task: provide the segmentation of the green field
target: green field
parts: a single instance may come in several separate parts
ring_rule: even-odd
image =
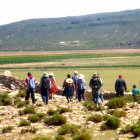
[[[37,81],[39,81],[44,71],[49,72],[53,72],[55,76],[58,85],[61,87],[66,76],[69,72],[72,76],[75,70],[76,70],[80,73],[85,75],[86,82],[88,87],[88,85],[89,81],[92,76],[93,73],[98,72],[103,80],[105,90],[114,90],[114,87],[115,81],[120,73],[122,74],[128,86],[128,90],[131,91],[132,85],[135,84],[139,87],[140,85],[140,53],[133,54],[127,53],[129,54],[119,53],[110,54],[70,54],[48,55],[39,55],[33,56],[35,55],[27,56],[8,56],[0,57],[0,72],[2,72],[8,69],[12,70],[12,75],[16,77],[18,77],[22,79],[25,79],[27,72],[31,71],[35,77]]]

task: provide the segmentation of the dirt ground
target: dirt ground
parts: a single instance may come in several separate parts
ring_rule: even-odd
[[[59,54],[69,54],[84,53],[88,53],[86,54],[91,53],[140,53],[140,49],[106,49],[104,50],[77,50],[61,51],[42,51],[44,52],[40,51],[38,51],[32,52],[34,51],[30,52],[0,52],[0,56],[12,56],[27,55],[44,55]]]

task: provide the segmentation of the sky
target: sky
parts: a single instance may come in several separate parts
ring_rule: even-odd
[[[140,8],[140,0],[0,0],[0,25],[2,25],[27,19],[38,18],[48,18],[59,17],[74,16],[92,14],[106,12],[111,12],[127,10],[136,9]]]

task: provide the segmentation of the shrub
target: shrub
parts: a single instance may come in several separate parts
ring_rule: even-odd
[[[53,140],[51,138],[45,137],[37,137],[33,139],[31,140]]]
[[[55,140],[65,140],[65,138],[63,136],[59,135],[58,134],[55,138]]]
[[[133,100],[132,96],[128,95],[125,95],[121,98],[127,103],[133,102]]]
[[[19,98],[15,98],[14,103],[14,105],[18,105],[16,104],[22,100],[18,97]]]
[[[66,117],[65,117],[61,115],[57,114],[55,115],[54,115],[45,119],[44,122],[46,125],[61,125],[66,123],[67,121]]]
[[[92,140],[92,139],[91,135],[87,132],[85,132],[80,134],[74,135],[73,140]]]
[[[87,121],[92,121],[96,123],[100,122],[104,120],[104,117],[103,116],[99,114],[94,114],[96,115],[89,116],[87,119]]]
[[[57,111],[52,109],[49,109],[47,113],[47,114],[51,116],[52,115],[58,114],[57,113]]]
[[[26,121],[28,120],[23,119],[21,120],[20,121],[19,126],[29,126],[30,124],[30,122]]]
[[[105,121],[105,125],[106,125],[108,129],[117,129],[120,125],[120,121],[117,117],[113,116],[109,116],[106,122]]]
[[[20,101],[18,102],[17,103],[17,108],[20,108],[24,106],[25,105],[25,101]]]
[[[38,113],[36,114],[40,119],[44,119],[46,115],[45,113]]]
[[[2,129],[2,133],[7,133],[12,131],[13,127],[14,126],[8,126],[3,128]]]
[[[19,90],[18,95],[17,93],[17,97],[25,98],[26,96],[26,90]]]
[[[117,98],[114,98],[108,101],[106,105],[107,105],[109,109],[113,109],[120,108],[124,107],[126,104],[126,102],[121,98],[115,97]]]
[[[31,106],[29,106],[25,108],[24,109],[19,111],[20,116],[21,115],[28,114],[35,114],[35,107]]]
[[[0,100],[0,106],[3,106],[3,104]]]
[[[104,123],[102,123],[100,127],[100,129],[101,131],[106,130],[108,129],[107,125]]]
[[[131,130],[135,137],[136,137],[140,136],[140,121],[138,121],[138,122],[134,124],[131,126]]]
[[[24,134],[29,132],[32,133],[36,133],[38,129],[34,127],[29,128],[31,129],[21,129],[21,134]]]
[[[73,124],[71,125],[67,124],[63,124],[59,130],[58,131],[59,136],[60,135],[64,135],[69,133],[73,135],[79,132],[79,130],[80,126],[74,125]]]
[[[12,105],[12,98],[6,93],[2,93],[4,94],[0,94],[0,105],[5,105],[3,106]]]
[[[115,110],[113,113],[113,115],[119,118],[121,117],[125,117],[127,114],[125,111],[121,110]]]
[[[58,109],[58,112],[61,114],[67,112],[71,112],[71,110],[69,108],[65,107],[60,107],[62,108]]]
[[[132,126],[128,125],[126,127],[120,130],[120,133],[124,134],[127,133],[132,132]]]
[[[94,110],[96,109],[96,105],[92,102],[94,101],[85,101],[83,105],[89,110],[89,111]]]
[[[134,100],[139,103],[140,103],[140,94],[139,94],[135,96]]]
[[[28,120],[33,123],[41,121],[41,118],[36,114],[30,116],[29,115]]]

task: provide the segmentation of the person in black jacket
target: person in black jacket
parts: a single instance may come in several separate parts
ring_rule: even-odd
[[[51,82],[50,82],[48,74],[45,72],[44,73],[40,81],[40,84],[39,85],[41,90],[41,94],[43,102],[47,105],[48,104],[49,94],[49,90],[51,86]]]
[[[94,103],[99,104],[101,102],[100,97],[100,89],[102,85],[101,82],[98,77],[96,73],[94,74],[93,75],[90,81],[89,85],[92,89],[92,94]]]
[[[119,74],[119,78],[116,80],[115,84],[116,96],[118,97],[122,97],[124,95],[124,91],[128,90],[127,89],[126,83],[124,79],[122,79],[122,74]]]

